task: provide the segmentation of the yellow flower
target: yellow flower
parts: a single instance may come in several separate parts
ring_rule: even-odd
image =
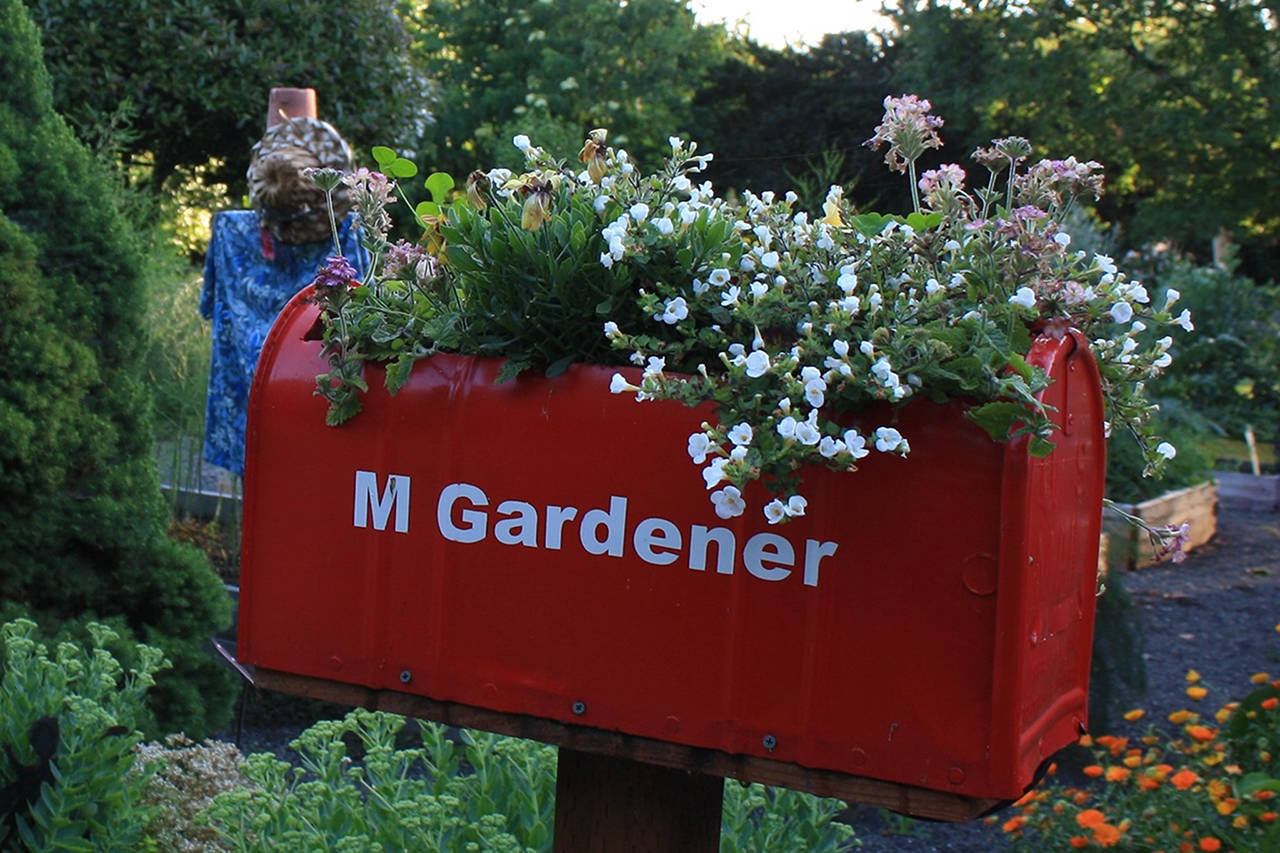
[[[1142,709],[1133,709],[1124,713],[1124,720],[1132,722],[1139,720],[1145,715],[1145,711]]]
[[[1269,680],[1270,676],[1267,672],[1259,672],[1254,674],[1250,678],[1251,682],[1255,684],[1262,684]]]
[[[1206,688],[1199,686],[1191,686],[1186,689],[1186,695],[1197,702],[1202,699],[1207,695],[1208,691]]]
[[[1186,673],[1185,680],[1189,683],[1193,684],[1198,682],[1201,680],[1201,676],[1196,669],[1191,669]]]
[[[578,160],[586,165],[589,176],[594,183],[599,184],[607,172],[605,157],[605,143],[608,131],[598,128],[590,132],[578,156]]]
[[[1235,817],[1232,822],[1232,826],[1237,829],[1243,829],[1248,827],[1248,817],[1242,814]]]
[[[844,225],[837,203],[831,199],[823,203],[824,217],[819,221],[825,224],[838,227]]]
[[[1172,723],[1180,725],[1196,717],[1196,716],[1193,712],[1186,710],[1179,710],[1169,714],[1167,719]]]

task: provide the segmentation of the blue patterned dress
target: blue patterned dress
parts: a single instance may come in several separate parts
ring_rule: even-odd
[[[265,247],[258,214],[254,211],[228,211],[215,214],[212,224],[212,235],[205,262],[203,287],[199,307],[200,315],[212,321],[212,346],[203,455],[206,461],[242,476],[244,469],[244,441],[249,393],[260,350],[274,319],[290,298],[313,280],[316,272],[334,252],[332,241],[293,246],[276,241]],[[359,231],[351,215],[341,224],[338,237],[344,255],[361,275],[367,266],[367,255],[359,245]]]

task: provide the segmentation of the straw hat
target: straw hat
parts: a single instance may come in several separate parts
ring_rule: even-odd
[[[269,101],[266,133],[254,146],[248,174],[250,205],[260,213],[264,227],[280,242],[295,245],[318,242],[329,239],[330,225],[324,193],[302,173],[306,168],[331,168],[347,171],[354,170],[354,160],[349,146],[334,127],[316,117],[315,93],[313,89],[279,89],[272,89]],[[351,201],[345,184],[333,191],[334,217],[340,222],[351,209]]]

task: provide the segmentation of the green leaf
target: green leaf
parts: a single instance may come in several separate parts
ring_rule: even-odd
[[[554,378],[563,374],[574,361],[575,357],[572,355],[568,355],[552,363],[546,368],[545,375],[548,378]]]
[[[1010,366],[1029,383],[1034,378],[1034,370],[1024,357],[1016,352],[1011,355],[1010,362]]]
[[[967,417],[979,425],[996,441],[1006,441],[1013,426],[1026,417],[1026,409],[1020,404],[1009,402],[997,401],[971,409],[966,413]]]
[[[387,365],[386,370],[386,386],[388,393],[394,396],[400,391],[410,378],[416,359],[411,355],[406,354],[401,356]]]
[[[1031,437],[1029,445],[1029,451],[1032,456],[1039,458],[1044,458],[1050,455],[1055,448],[1055,444],[1041,436],[1035,435]]]
[[[426,179],[424,186],[431,194],[437,204],[444,204],[448,194],[456,185],[455,181],[449,173],[439,172],[434,172]]]
[[[595,310],[596,314],[602,316],[608,316],[613,310],[613,297],[610,296],[597,303]]]
[[[385,167],[387,174],[393,177],[403,179],[414,177],[418,172],[417,166],[411,161],[404,158],[397,158]]]
[[[917,231],[922,231],[937,228],[942,222],[942,214],[938,213],[925,214],[917,212],[913,212],[906,217],[906,224]]]
[[[495,379],[495,384],[500,384],[515,379],[520,374],[532,366],[528,360],[512,358],[506,361],[503,365]]]
[[[384,146],[374,146],[371,151],[372,155],[380,168],[386,168],[395,161],[398,157],[397,153],[392,149]]]
[[[1245,774],[1237,785],[1237,793],[1241,796],[1248,796],[1262,790],[1280,791],[1280,779],[1274,778],[1264,772],[1258,771]]]
[[[855,229],[866,236],[877,236],[893,218],[882,214],[874,213],[866,213],[851,217],[851,223]]]
[[[442,211],[439,205],[432,201],[422,201],[415,207],[414,212],[419,218],[438,217]]]

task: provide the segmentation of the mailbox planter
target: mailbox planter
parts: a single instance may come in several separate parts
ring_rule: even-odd
[[[1104,464],[1101,403],[1096,366],[1079,337],[1039,338],[1029,356],[1055,379],[1044,395],[1061,427],[1051,456],[1030,458],[1023,440],[997,444],[965,417],[963,403],[919,403],[852,414],[863,431],[894,424],[912,441],[908,459],[872,452],[853,474],[813,470],[804,475],[809,514],[773,527],[761,515],[765,492],[748,490],[746,515],[718,519],[685,452],[686,438],[712,412],[608,393],[612,367],[575,366],[562,376],[495,383],[501,361],[445,354],[422,361],[397,397],[386,395],[377,367],[369,367],[365,411],[339,428],[324,426],[325,402],[313,394],[321,343],[305,339],[318,314],[302,293],[285,309],[265,343],[249,406],[239,659],[296,686],[337,684],[342,695],[401,709],[465,707],[488,719],[512,714],[555,739],[631,738],[704,757],[702,769],[850,796],[830,780],[862,778],[989,803],[1021,795],[1048,756],[1076,739],[1085,726]]]

